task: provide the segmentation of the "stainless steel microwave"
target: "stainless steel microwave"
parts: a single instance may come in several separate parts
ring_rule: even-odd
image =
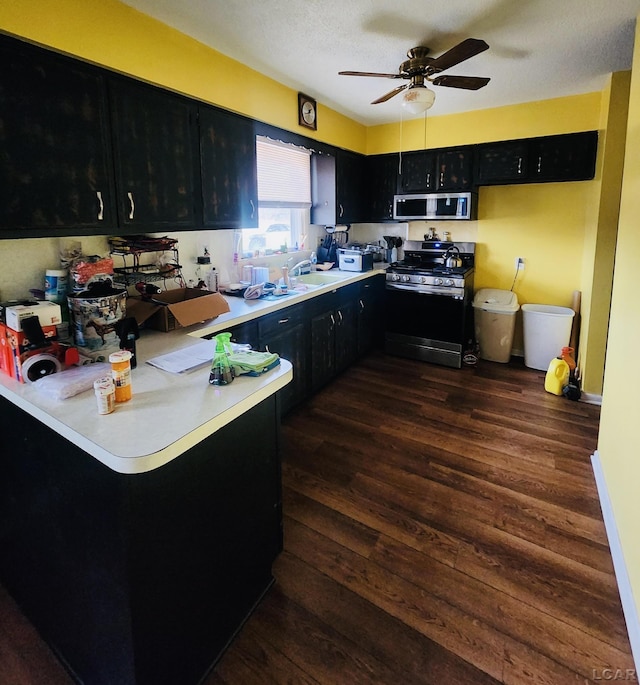
[[[477,218],[477,194],[470,192],[453,192],[449,193],[409,194],[394,196],[393,218],[400,221],[415,220],[471,220]]]

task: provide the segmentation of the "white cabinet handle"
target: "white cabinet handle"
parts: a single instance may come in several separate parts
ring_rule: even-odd
[[[518,161],[517,173],[520,174],[522,173],[522,157],[520,157],[519,156]]]
[[[96,191],[96,193],[98,201],[99,208],[98,209],[97,220],[101,222],[104,218],[104,204],[101,191]]]
[[[538,157],[537,172],[540,173],[541,171],[541,166],[542,160],[541,156]]]
[[[135,205],[132,192],[128,192],[127,195],[130,202],[130,208],[129,219],[133,219],[134,217],[135,209]]]
[[[251,208],[251,213],[250,218],[254,218],[255,214],[255,205],[253,201],[254,200],[250,200]]]

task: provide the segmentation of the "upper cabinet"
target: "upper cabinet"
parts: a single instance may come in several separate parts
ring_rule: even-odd
[[[399,157],[398,153],[371,155],[366,158],[366,220],[373,222],[393,221],[393,206],[394,196],[397,191]]]
[[[451,148],[436,151],[436,189],[438,192],[447,191],[470,190],[474,185],[473,178],[473,160],[474,148],[471,146]]]
[[[597,148],[597,131],[591,131],[531,139],[530,150],[530,177],[535,181],[559,181],[588,180],[594,178]]]
[[[468,190],[473,187],[473,146],[468,146],[430,150],[414,151],[403,153],[399,164],[400,170],[398,177],[398,193],[420,193]]]
[[[519,183],[528,177],[528,140],[515,140],[513,141],[504,141],[480,145],[478,155],[478,165],[476,180],[479,185],[506,183]]]
[[[598,136],[596,131],[584,132],[484,144],[478,145],[478,155],[476,177],[478,185],[588,180],[594,178]]]
[[[200,151],[203,215],[204,226],[216,228],[247,228],[258,227],[258,207],[255,135],[253,121],[212,107],[201,105],[199,109]]]
[[[113,78],[109,84],[114,140],[117,203],[120,225],[151,229],[155,227],[194,227],[196,223],[195,177],[197,148],[196,141],[196,107],[194,103],[166,92],[126,79]]]
[[[398,193],[421,193],[435,191],[436,187],[436,154],[434,150],[409,151],[396,156],[398,168]]]
[[[335,156],[327,154],[313,154],[311,160],[312,193],[311,224],[330,226],[365,221],[366,157],[357,153],[338,149]]]
[[[364,210],[365,176],[365,156],[360,154],[344,150],[338,150],[336,158],[337,165],[336,172],[336,224],[349,224],[363,220]]]
[[[80,233],[96,229],[108,230],[115,225],[108,117],[103,79],[100,73],[79,63],[42,50],[34,50],[14,39],[2,38],[0,42],[0,207],[0,230],[16,235],[61,234],[55,230],[68,227]]]

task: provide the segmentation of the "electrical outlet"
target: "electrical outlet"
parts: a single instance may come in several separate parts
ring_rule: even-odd
[[[522,257],[517,257],[515,260],[515,266],[516,270],[524,270],[525,266],[525,259]]]

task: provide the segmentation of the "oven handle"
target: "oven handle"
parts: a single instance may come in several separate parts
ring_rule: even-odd
[[[404,285],[393,283],[392,284],[386,283],[386,289],[391,290],[402,290],[411,292],[422,295],[430,295],[443,296],[458,299],[463,299],[462,295],[449,291],[425,290],[409,285]]]

